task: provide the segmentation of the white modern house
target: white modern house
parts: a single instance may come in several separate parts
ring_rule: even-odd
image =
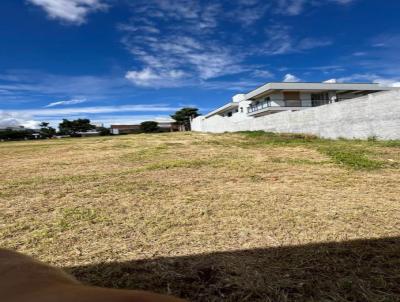
[[[400,126],[400,115],[394,115],[400,108],[399,98],[400,90],[390,87],[386,87],[373,83],[322,83],[274,82],[268,83],[245,94],[235,95],[230,102],[204,115],[193,119],[191,125],[193,131],[218,133],[227,132],[263,130],[265,131],[307,133],[333,138],[338,137],[365,137],[367,132],[371,136],[380,136],[374,132],[379,127],[385,127],[386,131],[391,133]],[[400,130],[398,135],[385,134],[381,137],[400,137]],[[391,129],[387,129],[390,123],[395,126]],[[336,134],[323,134],[328,131]],[[361,132],[362,134],[351,134]]]
[[[359,97],[375,92],[391,90],[389,87],[383,87],[378,84],[370,83],[294,83],[278,82],[276,83],[268,83],[246,94],[240,94],[233,97],[232,101],[224,105],[205,115],[204,118],[208,118],[215,115],[220,115],[226,117],[231,117],[234,119],[245,119],[249,117],[258,117],[284,111],[296,111],[342,101]]]

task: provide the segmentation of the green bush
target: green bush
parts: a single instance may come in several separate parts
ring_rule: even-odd
[[[140,130],[146,133],[152,133],[159,132],[160,130],[160,129],[157,122],[153,121],[145,121],[140,124]]]

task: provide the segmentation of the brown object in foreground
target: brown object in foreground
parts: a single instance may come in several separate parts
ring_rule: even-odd
[[[63,302],[107,302],[111,301],[116,302],[183,302],[184,300],[141,291],[127,290],[108,289],[96,287],[85,286],[72,277],[61,270],[39,262],[29,257],[10,250],[0,249],[0,291],[1,301],[6,302],[48,302],[52,301]]]

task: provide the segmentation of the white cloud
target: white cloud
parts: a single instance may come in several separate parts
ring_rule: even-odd
[[[135,59],[135,67],[128,68],[126,76],[135,86],[156,87],[172,87],[194,85],[208,81],[223,80],[223,77],[247,73],[250,78],[257,68],[248,57],[264,55],[283,55],[303,52],[330,45],[334,42],[328,37],[308,37],[296,36],[291,33],[291,28],[287,26],[275,25],[267,29],[266,36],[252,42],[250,47],[247,37],[243,33],[247,31],[249,36],[253,34],[248,27],[260,20],[269,12],[290,15],[300,14],[306,6],[314,6],[325,4],[315,0],[273,0],[269,1],[255,0],[239,0],[231,1],[229,5],[223,5],[219,2],[191,0],[137,0],[131,3],[133,14],[127,24],[118,24],[118,29],[123,32],[122,42]],[[236,26],[237,30],[233,34],[225,29],[227,25]],[[180,76],[170,77],[175,71],[179,71]]]
[[[306,5],[306,0],[278,0],[277,3],[277,7],[276,12],[287,15],[294,16],[300,14],[303,10],[305,3]]]
[[[16,127],[23,126],[26,128],[37,129],[40,122],[31,119],[33,118],[28,114],[16,113],[14,113],[4,111],[0,111],[0,128]]]
[[[137,86],[170,87],[196,85],[203,81],[251,70],[243,62],[248,52],[239,41],[234,41],[229,38],[229,43],[220,35],[215,35],[220,29],[220,22],[224,21],[232,23],[247,24],[254,22],[257,18],[261,18],[261,14],[258,10],[258,17],[245,22],[234,17],[239,6],[251,10],[261,7],[258,0],[246,5],[242,3],[235,3],[225,11],[220,3],[206,3],[202,1],[186,0],[139,0],[133,5],[134,14],[129,23],[120,25],[117,27],[124,32],[122,42],[140,67],[129,69],[125,77]],[[158,26],[161,22],[162,26]]]
[[[88,14],[95,11],[103,10],[107,9],[108,6],[100,0],[27,0],[27,1],[44,9],[50,18],[60,20],[68,23],[75,24],[79,25],[85,22]]]
[[[336,83],[337,83],[337,79],[332,78],[334,79],[330,79],[322,82],[325,83],[333,83],[331,84]]]
[[[42,103],[44,97],[52,100],[56,99],[67,100],[86,97],[92,101],[116,99],[122,96],[132,95],[136,94],[132,89],[131,85],[121,76],[114,76],[106,77],[85,75],[73,76],[58,75],[39,72],[26,70],[15,70],[0,75],[0,109],[3,102],[23,103],[34,102],[38,102]]]
[[[396,87],[396,88],[400,87],[400,79],[398,78],[394,79],[386,78],[378,78],[374,80],[374,83],[377,83],[381,85],[382,86],[392,87]]]
[[[291,16],[296,16],[304,12],[306,7],[309,6],[317,6],[323,4],[332,3],[340,5],[347,5],[351,3],[357,1],[355,0],[327,0],[323,1],[305,0],[276,0],[276,4],[275,13]]]
[[[238,0],[238,7],[234,10],[228,13],[227,15],[231,20],[238,21],[239,24],[245,27],[249,26],[253,24],[262,18],[270,7],[271,7],[271,3],[265,1],[253,0],[254,1],[248,0]]]
[[[152,86],[156,88],[167,86],[168,87],[178,86],[179,80],[183,78],[185,74],[183,71],[177,70],[160,70],[157,72],[148,67],[147,67],[140,71],[128,71],[125,76],[127,79],[138,86],[142,86],[147,87]]]
[[[58,106],[65,105],[73,105],[82,103],[87,102],[87,99],[83,99],[85,98],[81,99],[75,99],[64,101],[59,101],[50,103],[44,107],[47,107],[45,108]]]
[[[299,82],[302,80],[300,79],[294,75],[290,74],[286,74],[284,77],[283,81],[286,82]]]
[[[331,40],[323,37],[317,38],[312,37],[300,38],[294,37],[291,32],[291,28],[280,24],[275,24],[266,29],[266,41],[260,49],[261,52],[268,55],[282,55],[286,54],[297,53],[309,50],[316,48],[328,46],[334,42]]]
[[[367,55],[367,53],[365,52],[355,52],[351,55],[358,57]]]
[[[154,71],[149,68],[146,68],[141,71],[131,71],[127,72],[126,77],[128,79],[140,85],[147,85],[149,82],[160,79],[160,75],[156,74]]]
[[[390,87],[400,87],[400,77],[385,77],[372,73],[357,73],[344,77],[339,78],[338,77],[337,82],[368,82],[377,83],[383,86]]]
[[[41,127],[39,126],[41,122],[34,120],[27,120],[22,122],[22,126],[26,127],[24,128],[33,129],[38,129]]]
[[[136,34],[132,34],[126,37],[123,41],[136,60],[140,62],[142,66],[141,70],[128,71],[125,77],[137,86],[172,87],[187,85],[196,81],[210,79],[225,75],[242,72],[244,68],[240,63],[243,56],[240,54],[233,55],[228,47],[219,42],[206,40],[183,34],[178,35],[164,32],[144,36]]]
[[[297,46],[296,47],[300,50],[307,50],[320,47],[328,46],[332,44],[333,43],[330,39],[324,38],[305,38],[301,40],[300,40]]]
[[[356,1],[357,0],[330,0],[339,4],[343,4],[344,5],[349,4]]]
[[[252,74],[254,77],[265,78],[269,78],[273,77],[273,73],[267,70],[254,70]]]
[[[53,116],[67,116],[79,114],[94,114],[124,112],[172,112],[180,109],[177,107],[161,104],[144,105],[140,104],[136,104],[134,105],[108,106],[79,107],[58,108],[40,109],[30,109],[10,110],[5,112],[12,115],[27,116],[32,116],[36,118],[42,117]]]

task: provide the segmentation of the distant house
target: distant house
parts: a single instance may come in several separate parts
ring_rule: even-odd
[[[111,134],[117,135],[120,134],[129,134],[140,133],[141,131],[140,124],[124,124],[122,125],[111,125]],[[170,132],[179,131],[179,125],[177,125],[176,121],[172,119],[156,119],[153,121],[157,122],[161,132]]]
[[[157,122],[160,129],[165,132],[171,132],[180,131],[179,125],[178,125],[174,119],[156,119],[153,121]]]
[[[120,134],[128,134],[139,133],[140,131],[140,125],[136,124],[131,124],[133,125],[111,125],[110,130],[111,128],[111,134],[117,135]]]

